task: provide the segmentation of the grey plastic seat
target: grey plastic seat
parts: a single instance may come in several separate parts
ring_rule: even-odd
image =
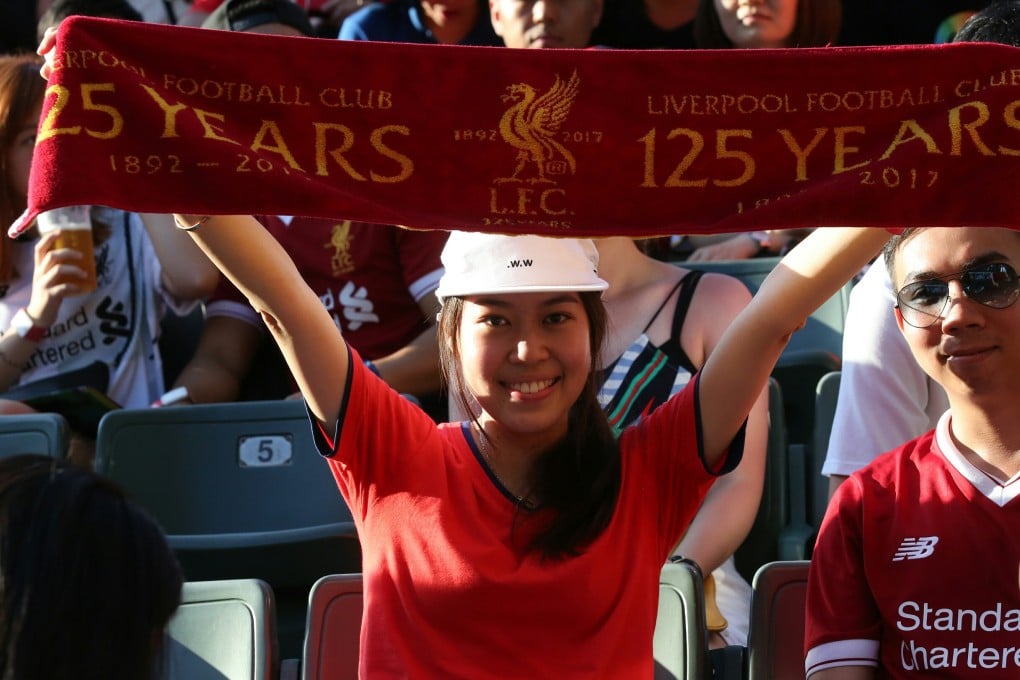
[[[108,413],[100,423],[95,469],[124,486],[163,526],[189,580],[236,578],[262,578],[274,586],[300,585],[306,589],[320,577],[330,573],[360,571],[360,553],[353,521],[325,461],[316,452],[302,401],[270,401],[216,404],[158,409],[127,409]]]
[[[780,544],[789,529],[791,496],[789,488],[788,451],[782,390],[776,378],[769,378],[768,435],[763,489],[759,508],[750,532],[735,554],[735,560],[738,570],[750,581],[760,566],[780,558]]]
[[[316,451],[302,401],[283,400],[113,411],[99,423],[95,469],[118,482],[160,522],[188,580],[259,578],[272,585],[278,606],[278,630],[281,647],[287,656],[298,656],[303,638],[308,589],[321,575],[361,571],[360,545],[351,515],[326,464]]]
[[[708,637],[702,572],[697,564],[691,560],[686,558],[664,563],[660,578],[658,613],[653,640],[653,650],[656,680],[706,680],[711,677],[711,668],[708,659]]]
[[[790,508],[790,525],[798,529],[785,537],[779,556],[779,560],[796,560],[809,559],[813,547],[814,535],[818,527],[815,517],[819,511],[824,512],[824,481],[820,476],[822,454],[815,449],[816,406],[818,385],[825,376],[841,368],[838,359],[827,352],[820,350],[804,351],[783,354],[773,374],[779,381],[783,391],[787,425]]]
[[[55,413],[38,413],[34,414],[14,415],[0,417],[0,456],[6,456],[30,453],[47,455],[56,458],[64,458],[67,454],[70,433],[67,421],[63,416]]]
[[[185,582],[182,591],[182,603],[168,625],[163,680],[272,680],[277,677],[279,662],[275,625],[274,596],[267,583],[255,579]]]
[[[820,527],[828,505],[828,478],[822,475],[821,471],[826,456],[836,409],[841,377],[841,371],[833,371],[822,377],[816,388],[816,402],[814,428],[812,471],[815,483],[809,490],[811,497],[809,501],[810,516],[816,529]]]

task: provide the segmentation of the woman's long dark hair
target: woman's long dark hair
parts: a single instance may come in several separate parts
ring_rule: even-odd
[[[88,471],[45,456],[23,455],[0,460],[0,679],[5,680],[36,678],[67,680],[87,677],[108,680],[146,680],[155,676],[162,653],[163,630],[179,603],[183,576],[160,528],[147,514],[128,500],[117,485]]]
[[[534,491],[545,507],[554,511],[552,518],[527,546],[529,550],[539,551],[547,558],[562,558],[577,555],[603,532],[608,525],[615,509],[621,482],[620,450],[597,398],[599,373],[593,368],[590,372],[581,393],[568,412],[568,430],[566,436],[537,461],[537,485]],[[440,352],[444,375],[450,390],[464,413],[476,414],[477,408],[464,386],[460,371],[459,330],[464,304],[462,298],[449,298],[444,303],[439,322]],[[589,323],[589,341],[593,367],[601,366],[601,351],[608,327],[608,315],[598,292],[579,292]]]

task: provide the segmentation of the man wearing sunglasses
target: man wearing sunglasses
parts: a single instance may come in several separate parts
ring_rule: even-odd
[[[958,678],[1020,678],[1020,539],[1020,410],[1016,407],[1020,383],[1020,232],[988,228],[933,228],[908,230],[890,240],[884,255],[896,291],[896,321],[918,365],[947,392],[950,406],[934,430],[878,458],[840,486],[830,504],[813,554],[807,599],[806,668],[811,680],[937,677]]]

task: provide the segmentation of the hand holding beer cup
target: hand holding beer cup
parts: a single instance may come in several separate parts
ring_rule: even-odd
[[[66,284],[75,287],[68,295],[81,295],[95,290],[97,286],[90,206],[80,205],[60,208],[40,213],[37,219],[37,224],[40,235],[45,240],[49,234],[54,234],[48,252],[66,249],[79,253],[79,257],[56,264],[58,268],[74,267],[83,272],[84,276],[75,271],[60,271],[51,282],[52,285]]]

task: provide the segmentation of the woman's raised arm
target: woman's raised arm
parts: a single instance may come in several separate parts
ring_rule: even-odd
[[[317,296],[308,286],[282,246],[252,216],[220,216],[174,215],[178,225],[189,230],[190,235],[217,267],[249,300],[254,309],[262,316],[286,360],[302,394],[316,418],[332,433],[345,392],[348,369],[348,354],[339,329]]]
[[[871,228],[828,227],[815,230],[783,258],[763,283],[749,305],[740,313],[725,333],[703,368],[699,388],[704,450],[707,463],[714,465],[726,449],[758,397],[792,333],[802,327],[810,315],[859,271],[880,249],[890,236],[886,230]]]

